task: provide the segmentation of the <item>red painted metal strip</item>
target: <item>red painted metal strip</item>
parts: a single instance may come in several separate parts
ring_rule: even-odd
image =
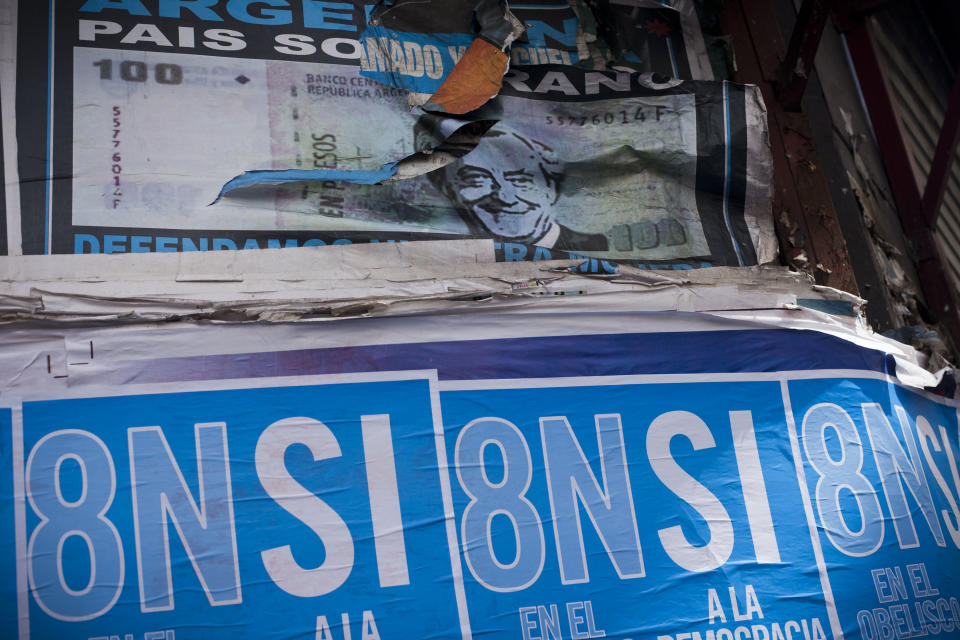
[[[794,112],[800,110],[800,104],[811,72],[814,66],[814,60],[834,0],[804,0],[797,17],[797,21],[790,38],[788,49],[782,67],[778,97],[784,110]]]

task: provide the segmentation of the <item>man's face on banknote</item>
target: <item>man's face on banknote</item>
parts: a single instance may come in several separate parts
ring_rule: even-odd
[[[515,134],[503,134],[486,138],[457,165],[453,177],[453,192],[460,205],[492,234],[498,237],[535,241],[546,232],[553,220],[551,207],[557,198],[556,184],[543,169],[544,157],[536,145]]]

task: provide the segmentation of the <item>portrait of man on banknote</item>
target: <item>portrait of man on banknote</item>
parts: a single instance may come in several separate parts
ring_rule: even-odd
[[[559,198],[562,169],[551,147],[543,143],[512,132],[501,131],[494,128],[486,132],[476,147],[458,160],[427,174],[436,187],[452,201],[472,233],[478,236],[531,244],[551,249],[571,251],[604,251],[608,249],[608,240],[604,235],[578,232],[556,221],[553,206]]]

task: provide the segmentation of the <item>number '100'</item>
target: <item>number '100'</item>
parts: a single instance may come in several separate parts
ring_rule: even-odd
[[[129,82],[146,82],[148,78],[148,65],[141,61],[124,60],[119,65],[119,75],[122,80]],[[181,84],[183,80],[183,71],[181,66],[176,64],[161,63],[154,65],[154,80],[160,84]],[[113,80],[113,61],[109,59],[94,61],[93,66],[98,67],[101,80]]]

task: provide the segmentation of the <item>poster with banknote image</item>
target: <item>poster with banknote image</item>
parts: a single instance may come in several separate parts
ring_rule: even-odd
[[[16,118],[3,114],[18,136],[19,217],[24,253],[106,253],[246,249],[471,237],[492,238],[502,260],[538,260],[576,256],[593,259],[591,270],[613,270],[615,262],[676,268],[763,263],[774,256],[762,102],[756,89],[728,83],[672,80],[628,70],[587,70],[572,64],[512,65],[497,96],[479,110],[437,123],[437,115],[410,108],[408,92],[372,79],[368,70],[382,63],[415,73],[414,49],[399,47],[410,59],[377,59],[382,47],[363,41],[364,23],[374,4],[307,1],[259,8],[231,3],[196,6],[120,1],[53,2],[51,9],[20,2],[16,19],[19,32],[36,35],[53,26],[53,40],[22,36],[17,41]],[[248,171],[330,171],[357,176],[442,147],[446,136],[472,124],[484,127],[478,143],[426,175],[372,185],[331,177],[279,185],[265,182],[219,195],[229,180]],[[433,60],[439,67],[455,63],[457,51],[449,51]]]

